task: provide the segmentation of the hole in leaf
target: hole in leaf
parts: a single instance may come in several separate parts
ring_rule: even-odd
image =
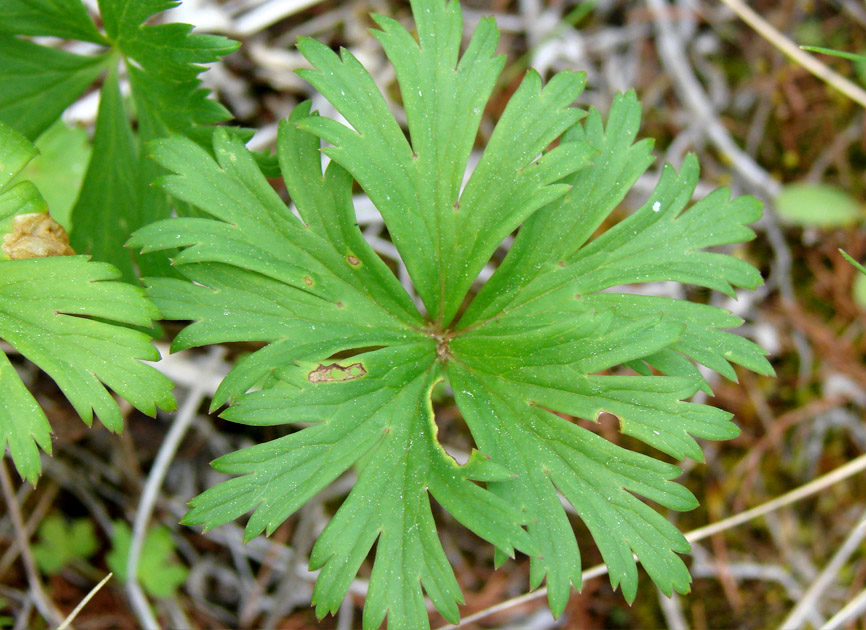
[[[434,412],[434,419],[437,429],[436,439],[451,457],[461,465],[466,463],[471,452],[476,446],[463,417],[455,401],[449,384],[444,381],[435,385],[431,392],[431,396]]]
[[[320,364],[308,374],[308,379],[311,383],[334,382],[339,382],[357,379],[365,376],[367,372],[364,366],[360,361],[344,366],[337,363],[324,364]]]

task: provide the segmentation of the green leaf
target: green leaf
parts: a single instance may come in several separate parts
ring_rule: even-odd
[[[57,574],[74,561],[79,559],[86,560],[96,553],[99,547],[93,522],[90,518],[80,518],[70,521],[58,514],[52,514],[42,520],[38,529],[39,540],[32,548],[33,554],[40,569],[47,574]]]
[[[862,274],[866,275],[866,267],[865,267],[855,260],[848,254],[842,250],[839,250],[842,256],[858,269]]]
[[[179,2],[168,0],[99,0],[100,11],[108,38],[125,56],[133,59],[150,75],[161,76],[170,81],[192,80],[204,69],[200,64],[216,61],[237,49],[239,43],[223,37],[190,33],[194,27],[187,24],[173,23],[152,25],[143,24],[152,16],[177,6]]]
[[[154,143],[154,158],[164,167],[177,173],[162,180],[162,187],[177,198],[210,213],[215,219],[191,218],[158,222],[138,231],[128,244],[134,247],[144,246],[144,252],[189,246],[173,260],[187,278],[195,279],[196,285],[165,279],[151,279],[151,294],[166,318],[185,317],[190,303],[194,304],[196,323],[173,341],[176,349],[231,339],[298,342],[335,341],[350,347],[380,345],[417,337],[422,321],[399,285],[392,280],[390,291],[401,291],[387,300],[373,282],[382,275],[384,265],[354,227],[353,248],[337,250],[329,241],[305,228],[274,192],[241,142],[221,129],[213,137],[216,160],[192,141],[178,138]],[[403,304],[401,311],[389,312],[387,304]]]
[[[113,280],[119,277],[117,270],[107,264],[90,262],[84,257],[72,257],[1,261],[3,273],[0,279],[0,336],[43,369],[55,380],[86,423],[90,424],[94,410],[108,428],[118,432],[122,426],[122,418],[114,400],[100,383],[104,383],[144,413],[154,416],[157,406],[169,410],[174,407],[170,381],[154,369],[141,363],[139,359],[154,361],[160,357],[146,334],[99,320],[103,319],[147,328],[160,315],[136,288]]]
[[[568,187],[553,182],[586,165],[591,152],[583,145],[574,144],[549,151],[539,160],[539,153],[583,115],[570,106],[583,90],[583,75],[560,73],[542,90],[539,75],[529,72],[507,107],[481,161],[461,194],[460,186],[483,108],[502,66],[502,58],[493,57],[498,37],[492,20],[481,21],[463,57],[457,62],[462,24],[458,3],[436,4],[435,8],[417,11],[420,46],[395,20],[376,18],[383,31],[377,34],[398,74],[412,142],[408,143],[369,74],[348,51],[342,51],[342,58],[317,41],[302,38],[298,47],[315,69],[300,71],[345,117],[353,129],[321,117],[311,117],[301,126],[334,145],[322,151],[346,168],[369,195],[391,227],[392,238],[433,321],[446,325],[453,318],[469,287],[502,239],[535,210],[565,193]]]
[[[488,298],[506,317],[525,317],[545,311],[552,303],[563,302],[629,283],[664,281],[686,282],[717,290],[733,297],[735,287],[755,288],[762,283],[761,275],[745,261],[721,253],[701,251],[705,248],[751,240],[755,234],[745,225],[758,219],[761,212],[761,202],[751,197],[729,198],[729,191],[722,189],[715,191],[684,212],[697,182],[699,171],[695,157],[688,155],[679,174],[667,164],[653,194],[635,213],[559,262],[551,264],[524,284],[515,286],[509,277],[514,267],[502,267],[506,279],[493,286],[500,293]],[[460,323],[461,328],[480,325],[479,320],[491,313],[492,305],[480,312],[470,306]]]
[[[438,377],[433,342],[383,349],[328,364],[300,361],[280,374],[283,386],[245,395],[224,414],[227,419],[250,424],[277,424],[286,422],[285,411],[290,403],[293,421],[313,423],[307,428],[280,439],[219,458],[213,466],[221,472],[244,475],[213,488],[194,500],[185,522],[211,528],[256,509],[244,532],[247,541],[266,530],[269,535],[285,519],[364,456],[367,461],[356,485],[311,552],[311,569],[322,569],[314,594],[318,616],[337,610],[363,560],[378,537],[376,560],[365,610],[365,627],[378,627],[387,615],[394,627],[422,627],[426,622],[422,585],[443,615],[456,623],[460,592],[437,537],[427,491],[459,521],[510,555],[514,546],[529,549],[518,512],[470,481],[470,475],[490,475],[476,456],[472,466],[459,467],[436,442],[429,393]]]
[[[135,174],[138,160],[137,149],[130,124],[124,109],[116,70],[112,69],[107,76],[101,92],[92,157],[89,163],[80,195],[71,213],[71,220],[74,226],[70,243],[76,251],[90,253],[99,260],[110,263],[120,269],[126,282],[134,282],[137,276],[131,254],[122,248],[122,244],[133,230],[150,221],[142,213],[138,182]]]
[[[70,215],[73,206],[78,196],[91,154],[91,148],[87,132],[83,129],[69,126],[58,120],[35,142],[39,153],[19,174],[18,179],[31,181],[35,184],[50,209],[53,218],[69,232],[71,227]]]
[[[137,576],[146,592],[154,598],[168,598],[174,596],[178,587],[185,582],[188,574],[187,568],[173,561],[174,551],[171,530],[161,526],[150,529],[145,536],[137,570]],[[112,549],[106,556],[106,561],[111,571],[123,582],[128,581],[127,565],[129,552],[131,545],[131,531],[124,521],[113,521]]]
[[[46,416],[22,382],[18,374],[4,352],[0,351],[0,392],[2,392],[4,403],[0,408],[0,442],[5,450],[7,444],[17,470],[23,479],[35,483],[41,471],[39,448],[50,455],[52,451],[51,428]]]
[[[866,309],[866,268],[855,260],[846,252],[840,249],[840,254],[861,273],[855,277],[852,289],[852,296],[856,304],[862,309]]]
[[[105,426],[116,432],[122,428],[122,417],[116,402],[106,388],[110,388],[143,412],[154,416],[156,408],[173,409],[175,405],[169,380],[153,368],[142,363],[139,359],[156,360],[159,356],[146,334],[125,328],[122,323],[147,327],[160,315],[138,288],[114,281],[120,273],[108,264],[91,262],[83,255],[15,260],[0,260],[0,337],[52,377],[88,426],[95,412]],[[8,444],[17,469],[25,480],[35,482],[40,470],[37,445],[50,454],[50,427],[44,414],[24,386],[5,354],[0,351],[0,396],[4,401],[0,413],[0,449]],[[44,203],[34,185],[25,181],[9,187],[8,183],[36,150],[22,136],[0,123],[0,235],[6,236],[11,220],[23,213],[44,210]]]
[[[212,62],[236,49],[239,44],[222,37],[194,34],[190,25],[173,23],[154,25],[143,24],[153,16],[178,4],[161,0],[101,0],[99,5],[108,38],[127,61],[132,92],[138,116],[137,145],[130,151],[128,133],[118,127],[125,124],[119,99],[110,94],[106,136],[114,140],[115,154],[105,154],[91,168],[95,174],[94,181],[85,183],[77,214],[89,227],[81,229],[81,239],[91,239],[98,235],[85,251],[92,251],[97,258],[121,265],[128,280],[135,278],[130,255],[121,245],[136,228],[170,217],[172,210],[166,195],[152,187],[151,182],[165,172],[147,158],[141,149],[148,141],[174,134],[180,134],[195,138],[205,145],[209,144],[214,124],[230,118],[229,111],[208,97],[208,91],[201,88],[198,76],[205,68],[200,64]],[[134,257],[141,275],[173,275],[168,265],[167,254]],[[103,213],[100,208],[113,207],[118,216],[109,229],[103,226]],[[99,179],[112,170],[116,175],[113,186],[103,186]]]
[[[20,131],[33,141],[54,122],[66,108],[74,102],[96,79],[105,69],[111,57],[106,55],[87,57],[39,45],[0,32],[0,82],[3,86],[0,96],[0,121]]]
[[[866,310],[866,271],[863,275],[859,275],[855,278],[852,290],[853,299],[860,308]]]
[[[857,62],[866,62],[866,55],[859,54],[816,46],[804,46],[801,46],[801,48],[808,51],[826,54],[846,59]]]
[[[19,133],[0,123],[0,192],[6,194],[8,185],[15,177],[38,153],[34,145]],[[5,218],[12,213],[0,215],[0,218]]]
[[[558,265],[581,247],[622,200],[632,186],[651,163],[651,140],[634,143],[640,124],[641,110],[634,91],[614,97],[606,126],[599,112],[591,110],[585,124],[572,127],[562,138],[563,143],[587,143],[597,151],[589,167],[579,170],[563,180],[572,187],[564,196],[535,213],[525,221],[506,258],[495,275],[483,288],[462,317],[461,324],[466,325],[488,313],[497,313],[517,291],[542,274],[556,269]],[[536,246],[539,241],[545,242],[544,248]]]
[[[804,227],[832,228],[849,226],[862,222],[866,216],[863,205],[853,198],[846,191],[824,184],[801,183],[785,185],[776,199],[776,210],[783,220],[791,224]]]
[[[214,124],[231,118],[227,110],[208,97],[198,78],[204,66],[235,50],[239,44],[222,37],[192,33],[191,25],[173,23],[150,25],[144,22],[178,4],[161,0],[101,0],[99,4],[105,35],[99,33],[79,0],[60,2],[56,0],[0,0],[0,30],[0,81],[7,87],[0,96],[0,119],[35,139],[108,68],[109,72],[104,83],[94,140],[95,149],[75,208],[71,235],[77,250],[119,267],[126,281],[136,282],[138,272],[154,275],[173,275],[168,262],[169,251],[156,256],[132,257],[121,245],[137,227],[171,216],[172,208],[166,195],[150,185],[163,171],[145,157],[141,148],[148,141],[178,132],[209,146]],[[76,55],[21,39],[17,35],[50,35],[84,40],[112,47],[110,51],[92,56]],[[135,133],[123,105],[118,83],[118,63],[123,60],[128,72],[137,119]],[[178,213],[189,214],[186,208],[178,207]]]
[[[706,305],[659,297],[605,292],[583,297],[580,301],[580,310],[611,309],[616,317],[621,319],[623,324],[644,319],[664,312],[667,321],[680,323],[683,327],[678,340],[671,344],[662,355],[646,355],[643,359],[664,373],[674,375],[662,366],[660,361],[674,369],[688,369],[673,354],[683,355],[736,382],[738,377],[730,363],[735,363],[761,375],[773,375],[773,368],[765,358],[766,352],[741,336],[724,330],[739,327],[744,321],[721,309]],[[698,376],[697,370],[676,374]]]
[[[49,36],[86,41],[99,44],[106,44],[105,40],[95,27],[83,3],[79,0],[0,0],[0,33],[18,34],[32,36]]]
[[[521,506],[532,517],[527,529],[538,552],[531,559],[530,588],[536,588],[546,576],[551,609],[558,617],[568,600],[571,585],[581,587],[581,564],[577,544],[556,490],[560,491],[575,508],[596,541],[609,568],[612,586],[622,585],[626,600],[633,601],[637,587],[637,571],[631,554],[635,552],[660,589],[668,595],[674,590],[687,593],[690,580],[686,567],[674,552],[686,553],[691,547],[673,525],[630,493],[640,494],[672,509],[689,510],[698,503],[686,489],[670,481],[681,473],[679,468],[610,444],[606,440],[547,411],[550,400],[531,405],[525,391],[506,379],[496,380],[455,365],[448,369],[455,395],[479,447],[516,474],[514,481],[491,484],[491,489],[511,504]],[[662,421],[666,410],[642,409],[630,400],[617,405],[614,397],[605,400],[587,388],[580,397],[600,411],[604,408],[624,419],[630,412],[656,415]],[[666,392],[656,383],[646,395],[647,405],[664,395],[668,405],[695,389]],[[633,401],[637,387],[631,384],[622,388]]]
[[[222,129],[213,134],[212,152],[191,139],[171,138],[150,144],[155,162],[169,173],[158,186],[201,216],[171,218],[137,230],[128,244],[148,252],[181,249],[172,261],[184,279],[150,278],[148,292],[166,318],[193,321],[175,340],[174,348],[243,340],[267,344],[238,363],[216,391],[213,408],[229,402],[224,419],[253,426],[295,425],[289,435],[216,459],[216,470],[234,476],[196,497],[184,522],[211,528],[247,515],[245,538],[268,534],[338,477],[354,470],[358,480],[318,539],[311,554],[311,568],[320,570],[313,596],[318,616],[336,611],[374,544],[375,553],[363,621],[364,628],[429,628],[424,594],[448,620],[457,623],[462,598],[436,532],[429,497],[495,548],[498,562],[515,549],[530,555],[530,588],[547,582],[550,607],[558,616],[581,577],[581,554],[561,499],[566,499],[586,524],[610,570],[611,581],[632,602],[639,580],[634,554],[663,593],[688,592],[690,577],[679,555],[690,549],[685,539],[651,503],[673,511],[693,509],[697,499],[675,480],[681,469],[647,453],[703,459],[698,439],[729,439],[739,433],[728,412],[687,401],[699,389],[710,392],[697,363],[736,380],[735,364],[768,375],[773,371],[759,347],[730,331],[743,322],[718,307],[629,293],[622,286],[663,280],[690,283],[731,294],[760,285],[762,277],[748,263],[717,249],[754,238],[747,225],[760,217],[760,202],[719,190],[691,204],[699,169],[693,156],[678,171],[667,165],[654,192],[638,210],[611,228],[601,229],[650,162],[650,142],[637,140],[641,110],[633,93],[616,97],[609,118],[571,106],[583,87],[582,76],[563,72],[543,86],[537,73],[529,72],[505,109],[478,166],[460,190],[482,111],[503,65],[494,54],[498,34],[492,21],[482,20],[462,56],[459,5],[437,1],[413,2],[419,40],[394,20],[376,15],[376,35],[395,67],[408,124],[407,138],[369,74],[353,56],[305,38],[298,46],[314,68],[300,72],[345,116],[348,126],[318,115],[302,102],[280,126],[277,157],[295,213],[279,198],[239,139]],[[352,204],[353,179],[366,191],[380,212],[426,308],[423,315],[360,233]],[[432,389],[448,382],[477,449],[462,467],[450,458],[438,439]],[[621,432],[646,444],[646,453],[628,450],[587,429],[603,411],[617,416]],[[519,228],[513,247],[486,286],[473,296],[470,287],[502,239]],[[321,152],[332,158],[323,172]]]

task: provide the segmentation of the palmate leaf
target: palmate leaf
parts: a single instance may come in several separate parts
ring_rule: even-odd
[[[154,25],[144,24],[154,15],[172,8],[178,3],[164,0],[98,0],[103,32],[94,24],[81,0],[0,0],[0,114],[0,120],[35,140],[47,128],[106,71],[93,143],[94,147],[80,195],[71,212],[73,248],[119,268],[127,281],[137,282],[137,270],[149,275],[171,274],[166,255],[134,256],[121,245],[135,229],[173,214],[167,196],[149,185],[162,171],[140,150],[147,141],[177,133],[191,137],[208,147],[214,124],[230,119],[230,113],[201,89],[198,77],[204,66],[235,50],[239,43],[220,37],[192,33],[191,25],[173,23]],[[91,55],[79,55],[37,44],[21,36],[47,35],[87,41],[106,47]],[[119,61],[125,61],[137,120],[135,130],[125,109],[118,79]]]
[[[434,344],[429,341],[379,350],[327,365],[299,361],[280,375],[284,385],[245,396],[224,417],[248,424],[285,424],[287,409],[291,409],[291,420],[314,423],[311,427],[280,439],[220,458],[213,466],[221,472],[245,475],[209,490],[195,500],[185,523],[209,525],[227,521],[258,508],[246,527],[245,539],[273,529],[362,457],[368,456],[359,480],[318,541],[311,556],[311,569],[322,568],[314,595],[319,616],[338,609],[356,572],[377,538],[377,557],[364,614],[364,627],[378,627],[388,613],[389,623],[398,628],[424,627],[426,620],[421,585],[445,617],[456,623],[462,597],[437,536],[427,492],[462,523],[510,555],[514,546],[527,551],[531,546],[520,526],[521,512],[468,480],[509,478],[511,474],[476,454],[466,466],[459,467],[436,441],[429,392],[439,377]]]
[[[59,513],[53,513],[42,519],[39,525],[39,540],[32,548],[34,557],[40,570],[49,575],[54,575],[59,573],[69,565],[77,560],[87,560],[99,550],[99,541],[96,535],[94,521],[86,517],[69,520]]]
[[[353,509],[351,499],[334,519],[330,531],[347,529],[334,539],[344,541],[336,552],[327,542],[317,545],[314,555],[324,567],[316,595],[319,613],[337,610],[356,571],[379,534],[378,549],[389,550],[383,557],[400,564],[400,572],[378,570],[375,581],[380,603],[367,614],[382,617],[387,613],[402,627],[413,627],[424,612],[421,585],[455,621],[460,592],[436,538],[427,490],[457,518],[510,553],[513,548],[530,549],[519,512],[468,479],[508,476],[508,472],[477,457],[459,468],[436,443],[428,392],[440,377],[435,340],[423,332],[424,322],[393,275],[367,244],[354,223],[351,206],[351,178],[334,162],[323,175],[316,140],[295,126],[310,110],[305,104],[281,130],[281,157],[302,217],[317,211],[321,220],[306,227],[275,194],[242,144],[226,132],[215,133],[214,159],[191,140],[164,140],[155,146],[154,158],[177,174],[163,179],[162,186],[176,197],[209,212],[214,219],[169,219],[138,231],[129,244],[152,249],[187,246],[173,261],[194,284],[166,278],[150,279],[150,293],[166,317],[197,320],[174,341],[176,348],[241,338],[273,342],[238,364],[222,384],[213,404],[239,396],[264,375],[281,386],[245,396],[226,413],[233,419],[254,424],[284,424],[289,399],[300,420],[317,422],[313,427],[216,462],[218,469],[251,474],[215,488],[198,500],[186,521],[213,527],[258,507],[246,530],[250,538],[278,525],[309,498],[364,455],[368,457]],[[375,487],[398,472],[404,483],[371,503],[364,487]],[[321,361],[340,350],[387,345],[344,362]],[[418,522],[417,532],[409,536],[404,530],[408,522]],[[366,529],[355,529],[360,519],[366,519]],[[397,557],[390,548],[403,549]]]
[[[54,122],[104,71],[110,61],[107,56],[88,57],[38,45],[32,42],[19,39],[10,34],[0,32],[0,82],[3,86],[0,96],[0,121],[14,128],[34,140]],[[0,13],[4,6],[0,2]]]
[[[80,2],[65,0],[4,0],[0,6],[0,32],[36,36],[51,36],[86,41],[103,45],[105,41],[92,22],[84,5]]]
[[[148,531],[144,539],[141,552],[141,559],[137,569],[137,575],[147,593],[156,598],[169,598],[176,595],[177,588],[185,582],[189,572],[187,568],[173,560],[175,548],[170,528],[159,526]],[[122,521],[113,521],[112,548],[106,556],[106,563],[110,569],[121,582],[128,582],[127,562],[132,541],[132,533],[128,525]]]
[[[122,415],[107,386],[143,412],[154,416],[157,407],[168,410],[175,408],[169,379],[140,361],[160,358],[147,335],[118,324],[148,327],[160,314],[139,288],[115,281],[120,272],[108,264],[91,262],[84,256],[11,259],[0,255],[0,337],[51,376],[84,421],[90,426],[94,411],[104,425],[115,432],[122,429]],[[50,428],[47,418],[22,382],[4,352],[0,353],[0,446],[3,451],[8,443],[15,466],[23,478],[34,483],[41,471],[38,448],[51,453]],[[32,145],[21,135],[0,123],[0,234],[9,234],[17,216],[45,211],[45,203],[28,180],[9,186],[9,182],[36,153]]]
[[[220,37],[191,33],[192,26],[184,24],[145,25],[146,21],[156,14],[176,6],[176,2],[161,0],[100,0],[99,5],[107,41],[125,59],[138,117],[137,135],[133,136],[129,120],[111,83],[104,85],[94,145],[103,144],[107,150],[94,152],[78,203],[73,210],[73,246],[118,266],[128,280],[136,279],[130,254],[121,244],[135,229],[171,215],[168,198],[149,185],[161,172],[139,149],[148,141],[174,133],[182,133],[208,144],[213,123],[230,119],[230,114],[223,106],[209,99],[197,76],[204,69],[200,64],[212,62],[236,49],[239,43]],[[135,261],[142,275],[170,274],[165,256],[143,256]],[[113,232],[122,231],[120,238],[106,233],[106,208],[114,209]],[[117,173],[121,163],[123,176],[103,181],[106,173]],[[134,189],[134,194],[127,194],[129,188]]]
[[[571,503],[594,537],[616,586],[632,601],[637,587],[636,555],[663,592],[688,591],[690,578],[679,555],[690,548],[677,529],[643,499],[676,511],[694,508],[695,496],[673,481],[680,468],[609,442],[570,417],[593,423],[603,411],[617,416],[622,432],[678,459],[703,457],[696,438],[727,439],[738,433],[727,412],[686,401],[700,388],[709,391],[696,362],[735,379],[734,363],[765,374],[773,372],[759,347],[729,331],[742,321],[717,307],[615,292],[619,285],[667,279],[725,291],[758,286],[761,277],[746,263],[710,248],[750,239],[760,205],[720,190],[688,208],[699,172],[693,157],[678,172],[667,166],[655,191],[637,212],[597,237],[596,232],[650,163],[650,142],[635,142],[641,113],[633,92],[616,98],[606,123],[598,112],[584,113],[572,106],[584,86],[580,74],[557,74],[542,88],[540,76],[530,71],[506,108],[477,167],[461,190],[463,174],[484,106],[503,63],[493,55],[498,34],[492,21],[482,20],[461,57],[459,5],[434,0],[413,2],[419,41],[395,21],[377,15],[378,37],[395,66],[409,127],[407,138],[372,80],[354,56],[305,39],[298,45],[314,68],[302,72],[337,108],[352,127],[318,116],[305,102],[281,124],[278,147],[281,170],[297,216],[278,198],[241,142],[223,130],[214,134],[212,153],[185,139],[160,140],[152,149],[157,164],[173,173],[160,181],[162,189],[206,214],[205,218],[169,219],[137,231],[129,244],[150,251],[183,248],[172,261],[187,280],[151,278],[149,292],[166,317],[194,321],[174,342],[177,348],[241,339],[268,343],[235,366],[219,388],[212,405],[230,402],[224,418],[247,425],[303,424],[285,437],[219,458],[214,467],[237,476],[197,496],[185,521],[211,528],[247,514],[246,538],[271,532],[315,494],[354,466],[359,479],[313,548],[310,566],[321,570],[313,597],[319,615],[336,610],[374,543],[376,547],[363,627],[427,628],[424,593],[448,620],[456,621],[461,597],[436,535],[428,493],[459,521],[495,546],[499,560],[515,549],[531,555],[531,588],[546,580],[553,613],[562,613],[571,585],[580,586],[582,560],[561,499]],[[392,272],[362,239],[350,202],[354,179],[378,207],[427,311],[420,315]],[[431,401],[431,387],[443,378],[449,383],[478,449],[463,467],[451,460],[438,442]],[[501,266],[477,296],[466,293],[504,236],[519,228],[518,237]],[[332,159],[323,174],[320,150]]]
[[[398,73],[411,137],[409,144],[370,77],[357,60],[345,49],[341,57],[315,40],[303,39],[297,46],[315,68],[299,72],[339,109],[355,130],[321,117],[310,118],[300,126],[334,145],[322,151],[346,168],[367,192],[388,223],[394,241],[433,322],[446,326],[453,318],[466,291],[499,243],[535,210],[565,193],[568,187],[555,181],[585,165],[592,151],[582,143],[554,149],[537,158],[548,145],[583,116],[581,111],[570,106],[583,90],[584,76],[572,73],[560,73],[542,90],[540,77],[531,70],[513,96],[492,136],[487,150],[461,195],[460,186],[483,107],[502,67],[502,59],[492,57],[499,36],[490,19],[481,21],[463,57],[456,63],[462,26],[459,5],[454,1],[444,8],[417,11],[419,44],[394,20],[376,17],[383,31],[376,33]]]

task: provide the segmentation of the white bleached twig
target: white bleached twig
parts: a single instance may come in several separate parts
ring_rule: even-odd
[[[846,78],[840,75],[814,57],[801,49],[793,42],[777,30],[768,22],[741,0],[721,0],[726,5],[759,34],[785,55],[817,77],[862,106],[866,108],[866,91]]]
[[[58,627],[57,630],[66,630],[75,618],[86,605],[105,584],[110,580],[114,573],[108,573],[99,583],[94,586],[91,590],[70,613]]]
[[[849,621],[853,620],[866,611],[866,589],[864,589],[825,624],[820,630],[837,630],[842,627]]]
[[[319,3],[322,0],[270,0],[237,18],[234,25],[236,35],[247,36],[254,34],[290,16]]]
[[[127,560],[127,579],[126,590],[132,607],[142,627],[148,630],[159,630],[159,625],[151,610],[147,599],[137,578],[138,565],[150,519],[161,487],[171,462],[186,432],[196,415],[197,411],[208,392],[207,379],[203,379],[191,388],[182,406],[175,416],[173,423],[160,448],[143,490],[133,527],[132,538]],[[215,369],[222,360],[225,350],[222,346],[215,346],[210,351],[204,372],[208,373]]]
[[[781,630],[796,630],[802,626],[809,612],[818,602],[822,594],[838,575],[850,556],[857,550],[866,535],[866,510],[858,522],[822,572],[800,599],[780,626]]]

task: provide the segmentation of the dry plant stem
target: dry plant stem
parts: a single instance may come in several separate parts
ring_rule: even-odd
[[[848,621],[853,621],[866,610],[866,589],[864,589],[850,602],[845,606],[824,625],[820,630],[837,630],[843,627]]]
[[[31,615],[34,606],[32,598],[26,596],[22,608],[19,612],[19,616],[12,630],[27,630],[27,624]]]
[[[196,413],[207,393],[206,383],[208,379],[202,379],[198,385],[191,388],[182,406],[175,416],[173,423],[160,448],[143,490],[133,527],[131,543],[127,563],[127,582],[126,589],[132,608],[142,627],[148,630],[159,630],[159,625],[151,610],[147,599],[137,579],[137,569],[147,529],[159,492],[171,462],[187,430],[195,417]],[[216,346],[210,351],[203,373],[209,373],[220,363],[225,351],[222,347]]]
[[[58,626],[57,630],[66,630],[75,618],[92,598],[110,579],[113,575],[113,573],[109,573],[95,586],[93,588],[70,613],[62,623]]]
[[[347,594],[338,612],[337,619],[337,630],[351,630],[354,613],[354,605],[352,601],[351,595]]]
[[[750,448],[748,454],[732,468],[731,474],[742,479],[739,490],[735,498],[734,505],[738,509],[743,506],[756,481],[762,459],[767,451],[781,444],[783,435],[789,428],[813,419],[824,412],[838,407],[845,403],[843,398],[836,396],[811,401],[802,407],[793,410],[776,417],[772,420],[770,430],[756,443]]]
[[[866,470],[866,453],[856,458],[850,462],[806,484],[761,505],[713,524],[696,529],[686,534],[686,539],[690,542],[695,542],[706,538],[716,533],[724,531],[812,495],[860,472]]]
[[[684,615],[682,607],[682,602],[675,591],[671,597],[666,596],[659,590],[657,591],[659,604],[667,624],[668,630],[690,630]]]
[[[260,612],[261,608],[260,604],[268,582],[273,572],[273,565],[277,557],[277,549],[281,546],[285,546],[288,537],[289,529],[284,524],[278,528],[271,540],[271,546],[257,574],[252,588],[244,600],[239,613],[239,626],[243,628],[250,627]]]
[[[729,162],[731,167],[769,204],[758,226],[765,228],[775,259],[773,273],[783,300],[788,304],[795,304],[796,298],[791,277],[792,255],[776,219],[771,203],[781,191],[781,184],[774,178],[747,153],[739,148],[716,114],[710,100],[687,61],[688,56],[681,38],[669,17],[672,9],[666,0],[646,0],[652,12],[657,35],[656,42],[660,59],[665,69],[670,75],[681,100],[696,117],[697,128],[704,129],[708,138]],[[799,380],[805,383],[811,372],[812,352],[804,336],[799,331],[792,331],[792,338],[799,356]]]
[[[838,575],[851,555],[857,550],[866,535],[866,511],[864,511],[857,524],[850,533],[848,537],[839,548],[825,568],[798,602],[780,626],[781,630],[796,630],[802,626],[810,610],[818,604],[822,594]]]
[[[866,470],[866,453],[844,465],[794,490],[756,507],[718,522],[688,532],[685,537],[691,544],[772,512],[797,501],[817,493],[826,488]],[[506,601],[461,619],[461,624],[472,622],[521,604],[546,596],[547,590],[545,587]],[[583,582],[607,574],[607,566],[602,564],[593,567],[583,572]],[[862,604],[866,606],[866,590],[848,605],[846,609],[862,598]],[[452,630],[458,626],[444,625],[436,630]],[[838,617],[845,609],[837,614]]]
[[[717,116],[710,100],[688,63],[688,56],[681,38],[670,18],[673,10],[666,0],[646,0],[652,12],[657,35],[656,42],[660,59],[673,80],[680,98],[696,117],[695,123],[704,130],[707,136],[720,152],[729,160],[731,168],[737,171],[742,178],[767,198],[775,198],[781,189],[780,184],[746,152],[739,148]]]
[[[794,62],[800,65],[817,77],[862,106],[866,108],[866,91],[844,77],[838,74],[811,55],[800,49],[789,39],[777,30],[741,0],[721,0],[725,4],[760,35]]]
[[[51,506],[59,490],[59,485],[53,481],[48,481],[48,487],[43,493],[34,509],[33,509],[25,526],[26,539],[28,539],[36,529]],[[19,554],[20,548],[16,539],[9,547],[0,559],[0,581]]]
[[[63,621],[63,616],[58,610],[44,591],[40,578],[29,544],[27,532],[6,465],[5,457],[0,457],[0,483],[9,512],[30,588],[30,594],[41,615],[51,624],[58,625]]]
[[[252,35],[285,18],[321,2],[321,0],[270,0],[251,10],[237,19],[235,23],[235,35],[246,36]]]
[[[733,576],[742,581],[750,581],[773,582],[781,586],[785,591],[790,601],[797,601],[803,592],[799,583],[786,567],[776,564],[764,564],[752,562],[744,562],[742,563],[732,563],[728,569]],[[714,564],[700,564],[696,562],[691,565],[694,578],[706,578],[717,577],[717,572]],[[813,627],[818,627],[824,620],[817,624],[810,618]]]

